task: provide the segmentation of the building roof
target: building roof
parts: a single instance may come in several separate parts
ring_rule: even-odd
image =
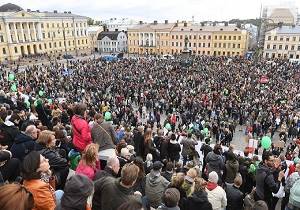
[[[279,20],[277,19],[284,21],[282,22],[286,21],[287,18],[293,20],[293,22],[295,18],[294,16],[289,8],[275,8],[270,15],[269,18],[272,19]]]
[[[185,26],[187,27],[182,26],[178,26],[174,27],[172,31],[176,32],[185,31],[201,31],[208,32],[225,31],[231,31],[229,32],[236,31],[242,31],[238,27],[229,25],[230,26],[206,26],[196,25],[192,25],[190,26]]]
[[[1,6],[0,7],[0,12],[16,12],[21,11],[24,9],[19,6],[11,3],[6,3],[8,4],[5,4]]]
[[[140,24],[133,27],[127,30],[132,31],[137,31],[135,30],[142,31],[154,31],[156,30],[161,31],[168,30],[168,31],[172,29],[175,25],[174,23],[158,23],[156,24],[153,23],[149,24]]]
[[[106,38],[106,36],[112,40],[117,40],[118,34],[122,32],[123,31],[102,31],[104,32],[100,32],[98,36],[97,40],[102,40],[105,36]]]
[[[275,32],[277,34],[300,34],[300,25],[296,25],[298,26],[285,26],[279,27],[268,32],[266,33],[271,33]]]
[[[44,11],[46,12],[31,11],[30,13],[31,13],[38,16],[43,17],[49,18],[54,17],[73,18],[73,17],[80,18],[84,18],[86,19],[89,18],[84,16],[73,14],[70,12],[48,12]]]

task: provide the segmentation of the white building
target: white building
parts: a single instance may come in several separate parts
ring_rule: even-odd
[[[101,21],[101,24],[105,25],[106,29],[110,30],[108,31],[114,31],[116,30],[121,31],[126,31],[131,28],[139,24],[139,22],[131,19],[125,18],[120,19],[114,18],[112,18],[108,20]]]
[[[266,33],[265,39],[264,50],[264,57],[267,58],[281,58],[296,59],[300,59],[300,26],[283,26],[278,28],[277,28]]]
[[[242,26],[249,32],[249,49],[252,49],[256,47],[257,46],[258,34],[258,27],[252,24],[246,24]]]
[[[281,22],[284,25],[294,25],[297,23],[298,9],[294,3],[285,3],[283,4],[267,6],[267,17],[270,21],[270,23],[277,24]]]
[[[123,31],[104,31],[100,33],[99,34],[97,39],[98,45],[98,52],[103,53],[112,53],[123,52],[127,52],[128,48],[127,37],[127,33]]]

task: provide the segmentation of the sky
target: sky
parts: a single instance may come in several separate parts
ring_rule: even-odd
[[[300,13],[300,0],[234,0],[105,0],[107,1],[101,0],[0,0],[0,5],[7,3],[11,3],[19,5],[24,9],[38,10],[43,11],[50,11],[57,10],[61,12],[66,11],[70,11],[75,14],[91,17],[96,20],[106,20],[110,18],[127,18],[139,21],[140,20],[148,22],[169,20],[171,22],[186,20],[189,21],[194,17],[194,21],[202,21],[206,20],[215,21],[226,21],[232,19],[238,19],[259,18],[261,5],[276,5],[294,3]]]

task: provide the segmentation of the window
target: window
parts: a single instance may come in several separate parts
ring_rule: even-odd
[[[298,49],[296,50],[300,51],[300,45],[298,45]]]
[[[47,48],[47,44],[45,42],[44,47],[46,50]]]
[[[240,44],[239,45],[238,43],[237,48],[240,48]]]
[[[233,40],[236,40],[236,36],[233,36]]]
[[[211,38],[210,34],[208,37],[209,41]],[[209,52],[209,51],[208,50],[208,52]]]
[[[217,36],[215,36],[215,40],[217,40]]]
[[[267,58],[269,58],[269,53],[266,53],[265,56]]]
[[[288,50],[288,45],[285,45],[285,50]]]
[[[196,47],[196,43],[194,43],[194,47]]]
[[[279,50],[282,50],[282,45],[279,45]]]
[[[295,46],[293,44],[291,47],[291,50],[294,50],[295,48]]]
[[[214,47],[216,48],[217,47],[217,43],[214,43]]]
[[[52,44],[50,42],[49,44],[49,48],[52,48]]]
[[[4,40],[3,35],[0,35],[0,42],[4,42]]]
[[[296,55],[296,59],[299,59],[299,55]]]
[[[172,46],[174,46],[174,42],[172,42]]]
[[[231,36],[229,36],[229,40],[231,40]]]
[[[289,41],[289,37],[288,38],[287,36],[286,41]]]
[[[178,39],[178,35],[176,35],[176,39]]]
[[[198,47],[201,47],[201,43],[198,43]]]
[[[267,48],[268,49],[270,49],[270,45],[268,43]]]
[[[238,36],[238,40],[241,40],[241,36]]]
[[[2,49],[4,56],[6,53],[6,49],[4,47],[3,50]]]
[[[39,49],[42,50],[42,46],[43,45],[39,44]]]
[[[228,37],[224,36],[224,40],[228,39],[226,38]]]
[[[174,39],[174,35],[172,35],[172,39]]]
[[[280,41],[283,41],[283,37],[280,37]]]
[[[222,43],[219,43],[219,47],[220,49],[222,45],[220,44]]]
[[[180,35],[180,39],[184,38],[182,37],[184,36]]]
[[[277,36],[274,36],[274,41],[277,41]]]
[[[222,36],[220,34],[219,39],[222,40]]]
[[[273,45],[273,50],[275,50],[276,49],[276,45]]]
[[[268,40],[271,40],[271,36],[268,36]]]
[[[197,35],[194,35],[194,39],[197,39],[196,36]]]
[[[206,35],[205,36],[204,34],[203,39],[206,39]]]
[[[49,28],[49,23],[47,23],[47,28]]]
[[[226,43],[223,43],[223,48],[226,48]]]
[[[205,47],[205,43],[203,43],[203,47]]]
[[[210,43],[208,43],[208,47],[210,47]]]
[[[15,54],[16,53],[18,53],[18,51],[17,47],[14,47]]]
[[[57,46],[56,42],[54,42],[54,48],[58,47]]]
[[[235,48],[235,44],[233,44],[232,48]]]

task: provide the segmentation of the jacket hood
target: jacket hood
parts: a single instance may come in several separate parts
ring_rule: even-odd
[[[209,153],[210,162],[211,161],[219,161],[220,157],[221,156],[217,154],[216,155],[213,151]]]
[[[158,210],[180,210],[180,208],[178,206],[174,207],[166,207],[165,204],[160,205],[157,209]]]
[[[232,168],[237,169],[239,165],[237,160],[229,160],[231,161],[227,161],[228,166]]]
[[[68,181],[64,189],[64,194],[61,201],[61,205],[63,209],[72,209],[77,210],[85,209],[87,202],[88,197],[92,194],[93,188],[93,182],[83,175],[73,175]]]
[[[161,176],[160,172],[157,172],[152,170],[149,175],[149,180],[148,178],[150,186],[155,187],[153,186],[157,186],[160,182],[160,181],[159,177]]]
[[[33,139],[29,136],[23,133],[19,133],[15,138],[14,142],[16,143],[16,144],[25,142],[29,141],[33,141]]]
[[[204,191],[196,191],[198,192],[194,192],[191,197],[191,199],[198,203],[200,203],[207,202],[208,200],[207,193]]]

